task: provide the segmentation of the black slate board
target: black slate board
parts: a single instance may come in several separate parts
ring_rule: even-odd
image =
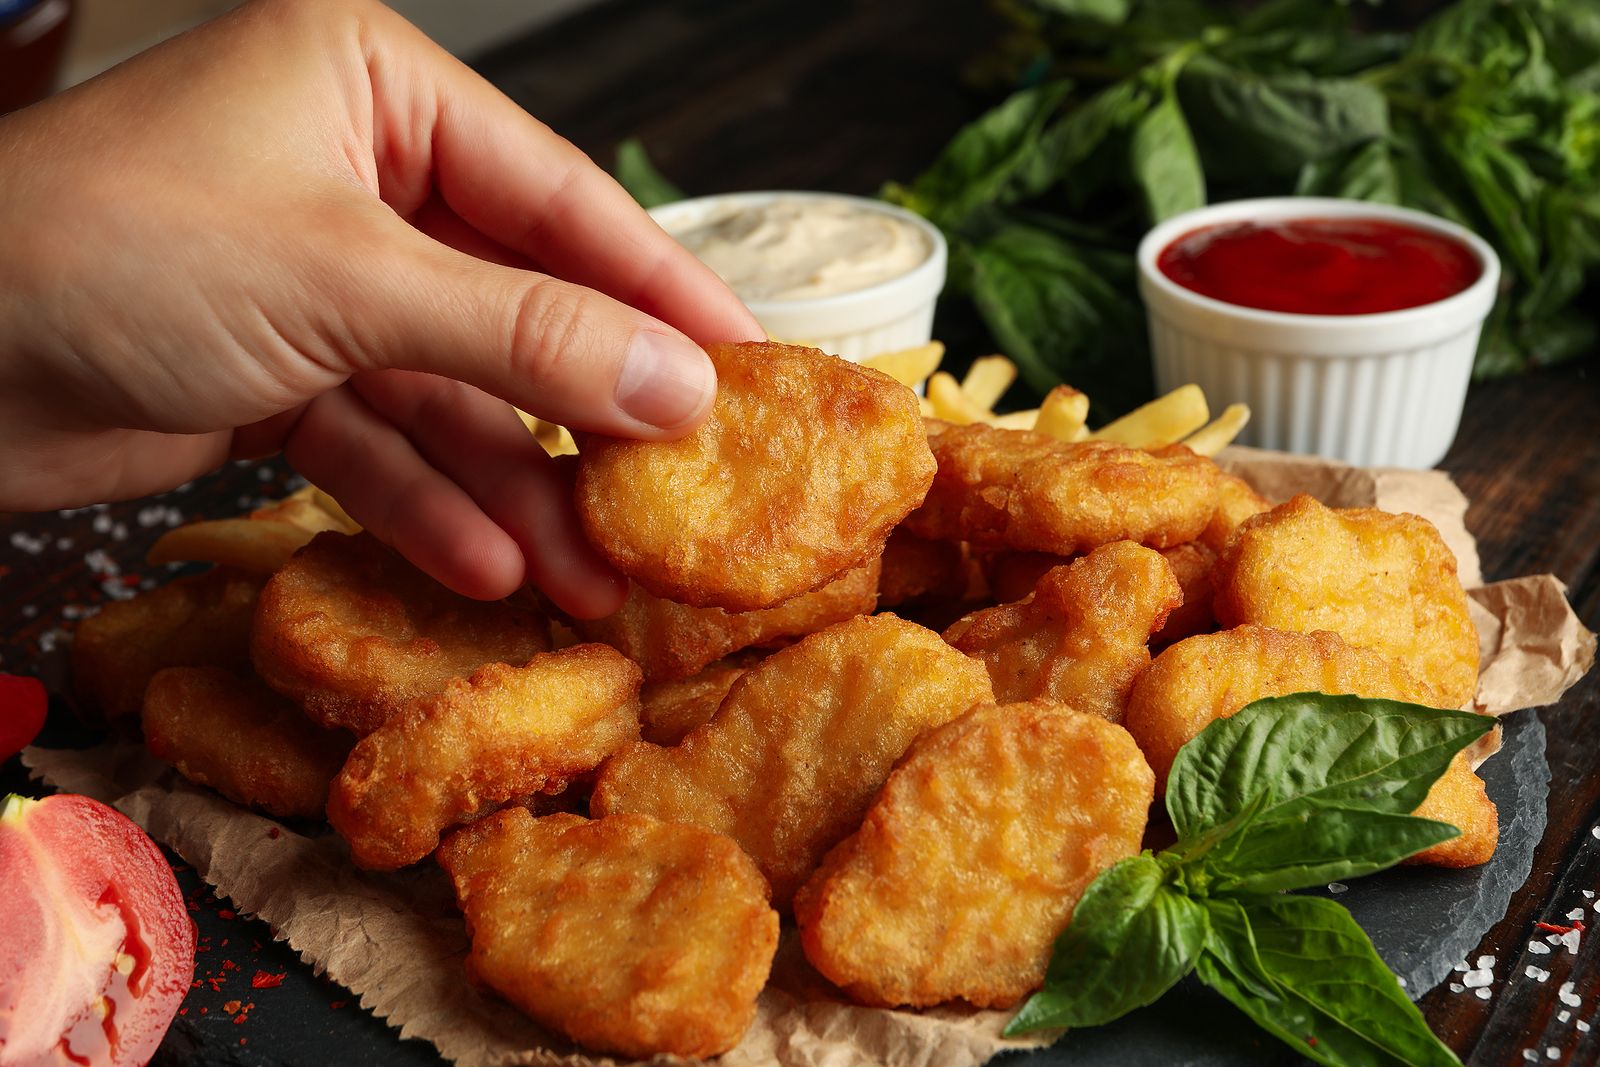
[[[260,922],[231,916],[224,905],[209,899],[194,873],[180,870],[184,892],[199,908],[193,913],[203,942],[195,973],[200,980],[153,1062],[153,1067],[276,1067],[327,1063],[419,1067],[444,1063],[428,1043],[405,1039],[356,1005],[348,991],[314,974]],[[1504,749],[1480,769],[1500,813],[1500,841],[1494,860],[1479,869],[1400,868],[1351,883],[1339,899],[1349,908],[1415,998],[1428,991],[1479,943],[1526,879],[1545,824],[1548,780],[1544,729],[1535,712],[1525,711],[1505,719]],[[1307,1062],[1254,1027],[1222,999],[1193,981],[1183,983],[1158,1003],[1105,1027],[1070,1033],[1050,1049],[1001,1057],[1004,1067],[1269,1067]],[[253,989],[250,982],[257,971],[285,977],[277,987]],[[242,1022],[223,1008],[234,1000],[251,1005]]]

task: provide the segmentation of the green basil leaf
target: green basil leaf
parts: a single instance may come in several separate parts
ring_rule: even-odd
[[[1143,309],[1132,294],[1132,256],[1089,249],[1042,226],[1008,222],[984,243],[961,247],[962,276],[978,310],[999,346],[1015,361],[1028,384],[1041,393],[1066,379],[1115,408],[1148,388],[1149,359],[1140,345],[1143,335]]]
[[[1390,131],[1387,99],[1379,89],[1358,81],[1315,77],[1294,73],[1261,77],[1203,56],[1188,64],[1177,81],[1179,97],[1202,153],[1208,175],[1220,180],[1258,180],[1265,176],[1292,178],[1307,164],[1364,143],[1386,137]]]
[[[1180,839],[1193,837],[1228,820],[1263,792],[1272,796],[1258,814],[1256,824],[1314,818],[1321,812],[1345,808],[1400,815],[1414,811],[1455,754],[1494,727],[1492,717],[1414,705],[1392,700],[1305,693],[1258,700],[1231,717],[1213,722],[1178,752],[1167,785],[1167,810]]]
[[[921,214],[946,229],[958,229],[978,209],[1002,206],[1043,190],[1036,180],[1019,181],[1019,176],[1034,160],[1041,132],[1060,107],[1071,89],[1070,82],[1060,81],[1020,91],[960,130],[928,169],[908,187],[890,185],[883,193],[888,199]]]
[[[1131,166],[1135,180],[1144,196],[1151,222],[1157,222],[1205,205],[1205,178],[1194,142],[1175,95],[1169,88],[1158,103],[1144,115],[1135,128],[1130,147]]]
[[[1295,188],[1296,195],[1336,197],[1392,204],[1401,203],[1399,177],[1395,168],[1390,144],[1384,140],[1373,140],[1346,151],[1307,163],[1301,169]]]
[[[1445,823],[1411,816],[1375,812],[1358,808],[1324,808],[1307,817],[1264,822],[1258,818],[1217,842],[1207,858],[1212,892],[1268,893],[1303,888],[1359,877],[1387,868],[1420,851],[1461,835],[1458,827]]]
[[[1198,977],[1250,1016],[1256,1023],[1308,1058],[1331,1067],[1443,1067],[1460,1064],[1455,1055],[1432,1034],[1416,1006],[1408,999],[1363,932],[1343,907],[1327,899],[1287,895],[1243,898],[1211,898],[1204,902],[1212,934],[1196,965]]]
[[[1120,134],[1133,129],[1151,107],[1155,97],[1138,78],[1115,83],[1062,115],[1041,132],[1036,149],[1018,168],[1016,183],[1025,196],[1034,196],[1065,180],[1069,185],[1072,200],[1081,203],[1127,162],[1120,158],[1111,158],[1111,148],[1120,143]],[[1104,166],[1090,167],[1084,165],[1105,158]]]
[[[1122,23],[1128,18],[1132,5],[1132,0],[1029,0],[1031,6],[1043,12],[1060,17],[1112,26]]]
[[[1080,898],[1069,925],[1056,942],[1043,987],[1028,999],[1006,1027],[1006,1037],[1042,1029],[1103,1024],[1156,1000],[1191,970],[1207,938],[1206,909],[1166,883],[1163,867],[1147,854],[1121,861],[1100,874]]]
[[[641,142],[636,138],[629,138],[618,144],[616,151],[615,177],[624,188],[642,207],[649,208],[683,199],[683,192],[663,176],[652,164]]]

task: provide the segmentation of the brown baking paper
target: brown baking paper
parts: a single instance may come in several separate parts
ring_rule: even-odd
[[[260,916],[310,964],[359,995],[362,1004],[408,1036],[430,1040],[446,1058],[463,1065],[599,1065],[617,1061],[585,1055],[494,998],[474,991],[463,978],[468,939],[441,871],[430,865],[388,876],[356,871],[342,841],[329,830],[301,834],[185,782],[133,744],[117,743],[86,751],[25,750],[24,761],[46,783],[114,804],[180,855],[239,910]],[[1333,506],[1371,506],[1420,514],[1434,523],[1457,555],[1484,653],[1477,707],[1495,714],[1552,703],[1593,664],[1596,640],[1571,612],[1562,585],[1548,574],[1482,585],[1475,542],[1463,524],[1467,500],[1441,472],[1359,469],[1310,458],[1231,447],[1218,459],[1274,501],[1307,491]],[[1038,1044],[999,1037],[1009,1013],[951,1007],[921,1012],[868,1009],[847,1004],[808,966],[789,932],[782,943],[755,1021],[739,1046],[719,1059],[727,1067],[974,1067],[1005,1050]]]

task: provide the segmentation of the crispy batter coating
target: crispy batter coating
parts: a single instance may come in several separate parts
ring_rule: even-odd
[[[995,600],[1003,604],[1022,600],[1032,593],[1039,580],[1052,569],[1070,564],[1073,557],[1041,552],[999,551],[984,554],[981,559],[985,576]]]
[[[1173,571],[1159,553],[1126,540],[1100,547],[1072,564],[1048,571],[1026,599],[970,614],[952,625],[943,635],[954,647],[984,663],[999,700],[1007,702],[1043,698],[1116,722],[1121,720],[1130,688],[1150,661],[1148,641],[1182,599]]]
[[[469,972],[535,1019],[591,1049],[645,1059],[661,1052],[694,1058],[717,1055],[736,1045],[754,1017],[756,1000],[769,974],[778,939],[779,919],[767,901],[767,886],[753,864],[731,840],[698,827],[662,822],[642,815],[620,815],[594,821],[568,814],[536,819],[523,809],[509,809],[453,834],[438,851],[438,860],[451,877],[472,938]]]
[[[796,897],[795,910],[806,955],[821,973],[865,1004],[924,1006],[960,998],[980,1007],[1008,1007],[1041,984],[1055,942],[1087,886],[1104,868],[1139,852],[1153,790],[1153,775],[1132,738],[1120,726],[1057,705],[1034,703],[978,707],[920,737],[896,766],[858,831],[833,849]]]
[[[589,644],[535,656],[523,667],[490,663],[465,680],[450,680],[441,695],[411,704],[356,745],[331,789],[327,811],[330,823],[349,842],[355,863],[367,869],[392,870],[421,860],[436,848],[441,831],[477,813],[534,792],[560,793],[572,779],[593,769],[639,735],[639,668],[608,646]]]
[[[1220,554],[1225,550],[1232,535],[1245,521],[1272,508],[1271,504],[1243,479],[1230,473],[1222,472],[1219,478],[1217,507],[1199,539],[1214,552]]]
[[[451,592],[370,535],[319,534],[274,575],[262,592],[251,638],[251,653],[258,674],[273,688],[301,704],[308,715],[324,726],[345,728],[361,737],[374,731],[407,702],[442,693],[447,680],[466,677],[489,662],[519,664],[549,647],[548,623],[536,610],[510,602],[480,602]]]
[[[891,533],[884,550],[878,588],[878,608],[894,608],[909,604],[954,603],[973,598],[975,590],[981,590],[983,582],[981,573],[961,543],[928,540],[914,536],[901,527]]]
[[[710,721],[735,681],[749,669],[755,659],[731,658],[714,662],[688,678],[648,683],[641,688],[641,739],[647,742],[666,747],[677,745],[691,730]]]
[[[1129,702],[1125,724],[1154,768],[1160,794],[1179,748],[1216,719],[1227,718],[1257,699],[1303,692],[1317,692],[1399,700],[1429,706],[1445,705],[1436,689],[1378,651],[1351,646],[1332,632],[1296,633],[1247,624],[1226,632],[1188,638],[1162,652],[1138,681]],[[1416,814],[1454,824],[1463,831],[1462,836],[1418,854],[1408,862],[1463,866],[1484,862],[1493,854],[1497,838],[1497,812],[1463,753],[1436,783]]]
[[[1218,555],[1201,540],[1161,550],[1161,554],[1171,567],[1181,590],[1182,604],[1171,612],[1162,628],[1152,636],[1152,644],[1168,644],[1196,634],[1215,631],[1217,626],[1213,608],[1214,574]]]
[[[769,342],[713,345],[707,350],[719,377],[718,395],[709,419],[691,435],[674,442],[642,442],[593,437],[582,440],[575,498],[589,539],[616,567],[657,596],[697,606],[748,612],[773,606],[822,586],[842,572],[880,554],[891,529],[922,500],[935,470],[913,391],[881,373],[812,349]]]
[[[218,568],[197,575],[182,577],[125,601],[113,601],[77,625],[72,650],[74,687],[84,705],[109,720],[139,713],[147,684],[157,671],[170,666],[216,666],[239,672],[249,671],[248,645],[251,621],[264,579],[230,569]]]
[[[1214,463],[1178,445],[1156,454],[1101,440],[1068,443],[1034,432],[1002,429],[976,424],[946,427],[928,437],[939,468],[925,502],[903,524],[910,533],[934,540],[965,540],[976,548],[1004,548],[1072,555],[1125,538],[1157,548],[1191,541],[1204,529],[1215,510],[1219,472]]]
[[[597,620],[571,620],[571,626],[585,640],[609,644],[640,664],[646,680],[652,682],[689,677],[720,658],[752,646],[764,645],[811,633],[875,609],[880,561],[876,558],[851,569],[823,587],[772,608],[736,613],[713,607],[695,607],[655,597],[633,582],[623,607],[611,616]]]
[[[170,763],[188,780],[210,787],[236,803],[282,817],[323,818],[331,779],[338,773],[354,742],[346,732],[323,729],[310,721],[295,704],[259,682],[217,667],[172,667],[157,672],[146,689],[141,717],[147,746],[154,756]]]
[[[713,719],[670,749],[640,742],[604,765],[591,798],[591,812],[601,816],[629,810],[701,825],[736,839],[772,884],[774,903],[782,910],[828,849],[854,829],[894,763],[918,734],[994,697],[985,669],[923,628],[888,614],[855,618],[812,635],[764,660],[736,682]]]
[[[1330,509],[1304,494],[1244,523],[1217,564],[1215,606],[1218,619],[1226,628],[1248,622],[1301,633],[1325,629],[1339,634],[1347,643],[1380,651],[1435,688],[1448,707],[1462,707],[1477,691],[1479,648],[1454,557],[1430,522],[1413,515],[1396,515],[1372,509]]]

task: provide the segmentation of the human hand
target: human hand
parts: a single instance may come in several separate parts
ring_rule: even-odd
[[[757,322],[711,272],[670,239],[591,161],[374,0],[258,0],[0,124],[0,509],[36,510],[135,496],[173,487],[227,460],[282,451],[301,473],[335,496],[354,518],[448,586],[473,597],[502,597],[529,580],[574,615],[600,616],[620,606],[624,583],[583,540],[566,483],[506,402],[575,429],[643,439],[672,439],[699,425],[714,398],[714,371],[696,343],[762,338]]]

